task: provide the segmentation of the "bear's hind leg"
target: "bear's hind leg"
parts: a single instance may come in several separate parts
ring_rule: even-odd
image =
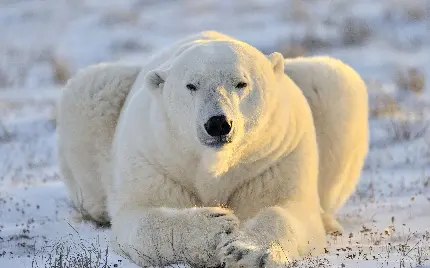
[[[106,196],[104,188],[100,184],[100,175],[94,167],[89,163],[80,163],[79,169],[75,168],[75,178],[79,179],[76,184],[75,187],[74,197],[72,197],[74,208],[82,220],[88,220],[102,226],[108,225],[110,220],[107,211]]]
[[[79,204],[81,199],[80,200],[81,193],[77,184],[73,176],[73,172],[72,171],[69,167],[67,162],[64,158],[62,154],[60,152],[59,159],[59,166],[62,176],[63,181],[66,185],[70,199],[71,199],[71,203],[70,205],[74,208],[74,212],[72,216],[73,220],[79,222],[83,220],[82,213],[81,214],[79,210],[77,204]]]
[[[362,151],[358,150],[352,152],[349,161],[345,161],[343,166],[344,168],[337,177],[332,177],[331,181],[327,181],[323,184],[325,188],[320,188],[320,194],[322,210],[323,210],[322,217],[324,224],[327,233],[342,233],[343,229],[341,225],[337,220],[335,216],[337,212],[347,201],[354,192],[359,181],[364,160]],[[359,149],[366,148],[362,146],[357,148]]]

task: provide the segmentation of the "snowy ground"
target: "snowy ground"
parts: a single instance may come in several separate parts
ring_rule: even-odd
[[[347,232],[341,237],[329,237],[328,253],[316,259],[307,260],[296,265],[309,267],[430,267],[430,136],[429,127],[430,105],[429,81],[430,66],[430,0],[260,0],[237,1],[123,0],[1,0],[0,5],[0,179],[0,267],[108,267],[137,267],[108,250],[106,240],[109,230],[97,228],[85,223],[74,223],[69,216],[71,211],[64,186],[60,180],[55,151],[55,119],[52,112],[62,83],[78,69],[96,62],[111,60],[141,61],[152,51],[187,34],[206,29],[218,30],[242,39],[266,52],[279,51],[288,57],[323,54],[338,57],[356,68],[368,82],[370,97],[371,148],[359,187],[339,216]],[[54,262],[60,258],[80,265],[55,266]]]

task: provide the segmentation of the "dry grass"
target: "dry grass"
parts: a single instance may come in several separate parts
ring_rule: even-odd
[[[390,6],[390,13],[399,13],[405,17],[409,22],[423,21],[429,18],[430,10],[430,3],[426,0],[393,0]],[[390,15],[393,16],[393,14]]]
[[[342,23],[341,28],[342,34],[341,39],[342,37],[342,43],[347,46],[360,46],[364,44],[368,41],[371,36],[371,29],[366,21],[361,19],[353,18],[348,18]]]
[[[81,239],[79,242],[73,242],[73,237],[68,237],[70,238],[59,242],[50,247],[44,248],[42,253],[43,255],[42,259],[38,259],[34,258],[32,264],[32,268],[67,268],[71,267],[76,268],[104,268],[117,267],[119,264],[110,264],[108,261],[109,251],[109,247],[103,248],[101,247],[98,238],[96,243],[91,243]]]
[[[367,86],[369,95],[369,116],[372,118],[376,118],[391,117],[396,115],[402,112],[401,101],[397,95],[392,93],[392,87],[387,87],[379,81],[374,79],[369,79],[365,81]]]
[[[425,9],[419,7],[421,6],[408,6],[410,7],[406,9],[406,13],[409,20],[412,21],[421,21],[427,18],[428,18],[428,11]]]
[[[0,121],[0,143],[6,143],[10,141],[13,137],[13,136],[8,130],[6,126]]]
[[[399,69],[396,73],[395,80],[396,84],[399,89],[408,91],[416,93],[422,93],[425,88],[425,73],[418,69],[419,68],[409,67],[411,68],[407,68]]]
[[[391,263],[397,263],[399,268],[414,267],[420,267],[426,264],[430,261],[430,232],[420,233],[409,232],[408,234],[397,234],[394,225],[394,224],[382,231],[377,231],[365,226],[357,233],[344,234],[337,234],[332,237],[333,241],[340,240],[345,241],[349,241],[349,245],[337,247],[333,245],[325,251],[335,258],[337,265],[334,265],[332,258],[313,257],[307,257],[299,261],[293,262],[289,267],[345,267],[344,262],[350,264],[354,261],[376,261],[379,263],[378,267],[393,267]],[[355,235],[369,241],[362,244],[353,242]]]
[[[62,85],[66,84],[66,83],[71,76],[71,74],[68,63],[67,62],[57,57],[51,57],[50,64],[51,62],[52,71],[53,75],[53,79],[57,85]]]
[[[382,117],[391,116],[397,113],[401,110],[398,100],[391,96],[387,94],[379,94],[373,98],[372,102],[369,106],[369,115],[372,117],[380,118]]]
[[[389,129],[392,135],[392,139],[395,141],[409,141],[417,139],[423,137],[426,133],[429,127],[429,123],[427,122],[420,121],[398,120],[390,120],[390,125]]]
[[[388,263],[397,262],[401,268],[422,266],[426,262],[430,260],[430,232],[420,233],[415,233],[410,231],[406,234],[397,233],[393,218],[392,224],[383,231],[372,230],[364,225],[360,231],[360,237],[368,240],[368,244],[364,245],[353,246],[351,239],[354,235],[352,233],[348,235],[351,246],[346,246],[335,249],[338,252],[342,252],[335,255],[341,256],[347,260],[372,260],[380,262],[382,267],[388,266]]]

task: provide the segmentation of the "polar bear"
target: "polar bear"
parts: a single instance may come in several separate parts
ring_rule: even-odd
[[[365,122],[359,121],[356,128],[350,118],[360,119],[367,104],[347,106],[355,111],[345,118],[330,113],[337,111],[350,114],[336,103],[342,101],[343,91],[364,91],[356,96],[365,96],[365,90],[357,74],[335,60],[284,60],[281,54],[275,52],[267,56],[248,44],[216,32],[204,32],[179,41],[157,53],[142,66],[127,66],[115,63],[97,65],[83,70],[68,82],[60,97],[58,121],[58,144],[60,167],[72,200],[96,221],[103,222],[110,221],[112,225],[112,242],[116,251],[142,266],[161,265],[182,262],[208,267],[276,267],[304,255],[321,253],[325,245],[324,224],[339,227],[333,215],[351,193],[364,158],[341,150],[350,150],[350,145],[338,144],[320,133],[328,132],[349,142],[343,129],[353,126],[359,131],[367,131]],[[348,167],[337,168],[338,158],[329,163],[342,175],[318,167],[318,158],[324,159],[335,147],[337,156],[345,156]],[[331,94],[328,90],[335,90],[336,99],[326,99],[333,107],[319,107],[317,92]],[[345,120],[338,123],[342,130],[334,130],[328,127],[334,125],[331,118]],[[363,141],[353,143],[366,147],[366,135],[359,136]],[[315,116],[319,111],[331,114]],[[317,144],[325,141],[329,146]],[[345,97],[347,103],[354,100]],[[361,147],[355,151],[367,151]]]

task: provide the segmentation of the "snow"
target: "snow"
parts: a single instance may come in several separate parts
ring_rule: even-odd
[[[214,29],[247,41],[265,52],[278,50],[285,53],[289,48],[298,46],[309,55],[329,55],[338,57],[354,67],[368,81],[371,111],[371,147],[358,189],[340,213],[340,219],[346,230],[343,236],[328,237],[328,253],[312,259],[306,259],[296,265],[307,267],[430,267],[430,237],[430,136],[428,132],[430,99],[428,81],[430,73],[430,0],[275,0],[201,1],[182,0],[128,0],[124,1],[104,0],[3,0],[0,4],[0,168],[0,267],[51,267],[62,246],[75,261],[93,259],[95,267],[104,267],[105,260],[111,267],[137,267],[109,250],[107,241],[109,229],[76,222],[72,219],[66,188],[61,181],[56,156],[55,105],[61,86],[57,64],[63,65],[72,76],[78,69],[97,62],[118,60],[137,63],[142,61],[154,50],[196,31]],[[415,67],[427,82],[420,93],[402,89],[400,73]],[[382,111],[390,104],[395,110]],[[350,35],[348,24],[357,35]]]

